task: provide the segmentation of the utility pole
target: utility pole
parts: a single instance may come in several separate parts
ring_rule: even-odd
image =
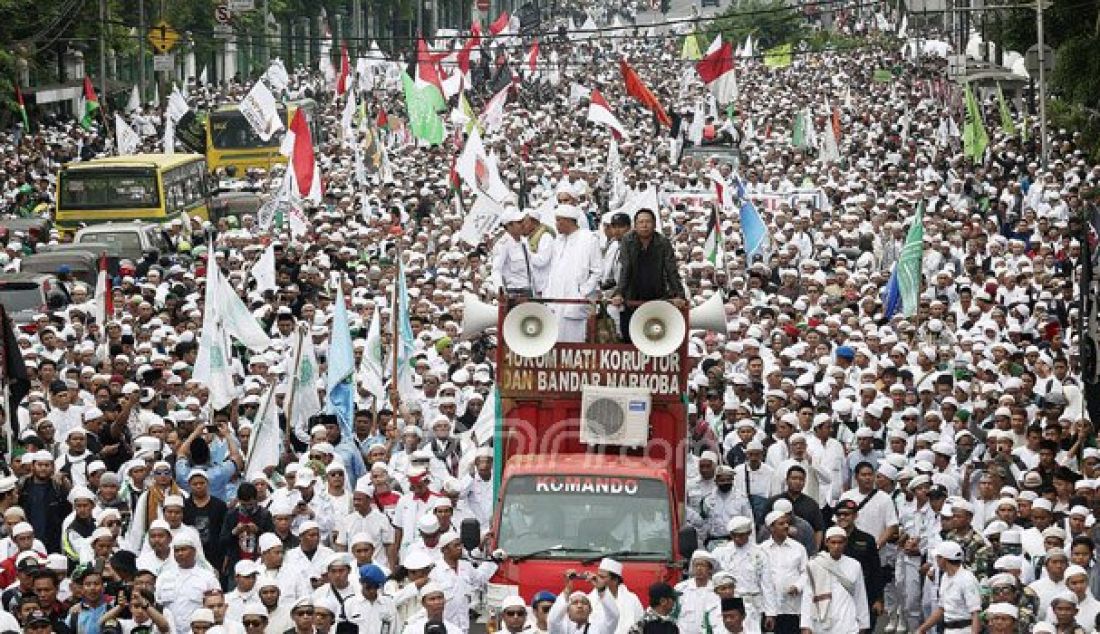
[[[146,86],[146,36],[147,30],[145,18],[145,9],[144,0],[138,0],[138,38],[139,50],[138,54],[139,64],[139,85],[140,101],[145,104]]]
[[[1046,169],[1049,159],[1049,148],[1048,129],[1046,108],[1047,104],[1046,93],[1046,85],[1044,19],[1045,0],[1036,0],[1037,18],[1037,40],[1039,63],[1039,106],[1041,153],[1041,168]]]
[[[261,11],[261,37],[260,56],[261,66],[266,69],[269,59],[269,52],[270,48],[268,40],[269,35],[268,24],[268,17],[269,5],[268,0],[263,0]]]
[[[106,42],[106,33],[107,29],[106,16],[107,9],[106,0],[99,0],[99,20],[100,24],[99,33],[99,54],[100,76],[100,90],[99,97],[101,101],[101,108],[106,106],[106,101],[108,92],[107,85]]]

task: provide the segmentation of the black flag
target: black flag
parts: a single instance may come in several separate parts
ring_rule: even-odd
[[[0,304],[0,370],[0,385],[8,386],[7,415],[11,425],[10,434],[13,445],[18,436],[17,408],[30,390],[30,381],[21,351],[18,346],[14,326],[9,318],[4,306]],[[13,448],[8,446],[9,455]]]

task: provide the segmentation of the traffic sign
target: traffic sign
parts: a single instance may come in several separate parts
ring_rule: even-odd
[[[155,50],[162,54],[167,53],[178,43],[180,36],[166,21],[162,19],[152,26],[148,34],[148,39]]]
[[[255,10],[255,4],[254,0],[228,0],[229,10],[234,13],[248,12]]]
[[[168,53],[170,54],[157,54],[153,56],[153,70],[156,72],[165,72],[174,70],[175,60],[175,55]]]
[[[1025,54],[1025,67],[1030,75],[1037,78],[1040,66],[1039,59],[1039,48],[1037,44],[1030,47]],[[1053,48],[1049,46],[1044,46],[1043,65],[1044,74],[1053,72],[1055,64],[1055,53]]]
[[[231,22],[232,14],[230,7],[225,4],[220,4],[215,7],[215,19],[218,24],[227,25]]]
[[[476,6],[479,11],[489,11],[490,7],[490,0],[477,0],[477,4]]]

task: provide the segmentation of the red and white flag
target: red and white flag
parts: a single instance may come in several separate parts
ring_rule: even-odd
[[[536,72],[539,52],[539,43],[537,38],[536,38],[527,56],[527,63],[529,70],[532,74]]]
[[[502,11],[498,18],[489,25],[489,31],[494,36],[500,35],[508,30],[510,22],[510,17],[507,11]]]
[[[343,95],[349,90],[350,62],[346,42],[341,45],[341,58],[340,69],[337,81],[336,88],[337,95]]]
[[[302,199],[320,203],[322,199],[321,173],[316,161],[310,129],[303,109],[297,109],[287,134],[280,149],[281,152],[289,157],[288,168],[286,178],[292,179],[290,191]]]
[[[588,120],[601,124],[606,125],[621,137],[626,137],[628,136],[624,126],[611,111],[609,104],[598,90],[593,89],[589,95],[590,101],[587,117]]]
[[[440,59],[447,54],[433,54],[428,47],[426,41],[421,37],[418,42],[417,55],[417,73],[416,80],[418,85],[430,84],[436,86],[439,90],[443,95],[443,86],[437,65]]]
[[[726,42],[713,52],[708,54],[696,64],[696,69],[703,81],[709,88],[719,104],[725,104],[734,100],[737,95],[737,84],[733,58],[733,47],[731,43]]]
[[[111,278],[107,270],[107,260],[106,255],[101,255],[99,263],[99,269],[95,293],[95,318],[101,329],[105,326],[106,322],[114,315],[113,296],[113,292]]]

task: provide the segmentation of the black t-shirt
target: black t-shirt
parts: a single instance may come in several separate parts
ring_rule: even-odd
[[[192,498],[186,498],[184,506],[184,522],[195,528],[199,535],[207,559],[216,569],[221,567],[223,555],[219,541],[221,530],[227,514],[227,506],[225,502],[215,497],[211,496],[204,506],[197,506]]]

